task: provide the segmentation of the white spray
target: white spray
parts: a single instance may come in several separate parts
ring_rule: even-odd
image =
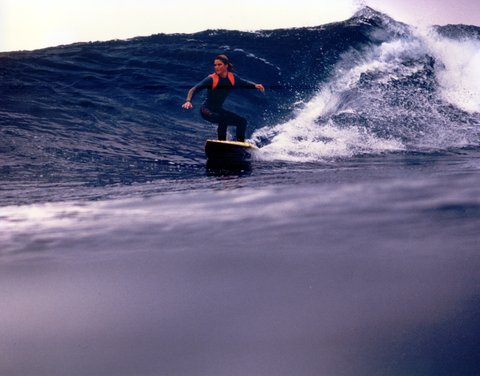
[[[427,150],[466,146],[479,142],[479,133],[471,119],[459,120],[445,114],[445,106],[451,104],[461,112],[471,113],[477,120],[480,109],[480,42],[470,40],[456,41],[440,37],[437,33],[415,31],[412,36],[390,41],[361,52],[361,57],[355,52],[355,65],[351,66],[352,55],[347,56],[338,64],[332,79],[321,87],[308,103],[297,104],[293,118],[285,123],[257,130],[253,135],[253,142],[267,139],[270,143],[261,149],[260,158],[268,160],[284,160],[301,162],[325,160],[403,150]],[[396,88],[397,83],[412,80],[418,75],[425,71],[426,56],[431,56],[435,61],[435,92],[432,97],[420,88],[409,85],[401,89]],[[356,121],[339,124],[335,119],[339,117],[358,119],[363,117],[368,119],[368,126],[360,121]],[[369,89],[364,90],[360,81],[365,75],[369,75]],[[411,105],[392,102],[411,101]]]

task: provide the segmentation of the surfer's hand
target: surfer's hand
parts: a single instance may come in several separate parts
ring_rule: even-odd
[[[189,101],[187,101],[181,106],[185,109],[191,109],[193,106],[191,102]]]
[[[261,84],[255,84],[255,88],[262,92],[263,94],[265,91],[265,89],[263,85]]]

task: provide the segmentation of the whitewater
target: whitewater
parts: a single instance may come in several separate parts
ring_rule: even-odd
[[[0,52],[0,374],[11,375],[321,375],[478,375],[480,254],[480,27],[451,25],[417,29],[366,6],[346,21],[313,27],[249,32],[209,30],[193,34],[164,34],[108,42],[80,43],[32,51]],[[232,93],[224,106],[248,118],[247,137],[260,148],[252,163],[233,168],[210,166],[204,158],[203,143],[216,135],[216,129],[197,113],[203,98],[195,98],[193,112],[180,108],[190,87],[212,72],[212,58],[223,52],[235,63],[239,76],[265,85],[265,94],[245,90]]]

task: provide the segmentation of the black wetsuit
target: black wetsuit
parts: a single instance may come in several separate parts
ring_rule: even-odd
[[[254,83],[243,79],[234,74],[235,80],[234,86],[227,77],[223,78],[219,76],[219,82],[215,89],[212,89],[213,79],[210,75],[193,87],[192,99],[195,94],[203,89],[207,89],[207,96],[200,109],[201,116],[206,120],[212,123],[218,124],[218,129],[217,134],[219,140],[226,140],[227,126],[231,125],[236,127],[236,137],[238,141],[244,141],[247,123],[246,119],[232,112],[228,111],[223,108],[223,104],[232,89],[243,88],[256,88]]]

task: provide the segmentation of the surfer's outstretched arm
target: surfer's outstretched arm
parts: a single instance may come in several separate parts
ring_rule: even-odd
[[[185,109],[191,109],[193,106],[191,102],[193,96],[196,89],[196,85],[195,87],[193,87],[189,90],[186,101],[182,106]]]
[[[181,106],[185,109],[191,109],[193,106],[191,102],[193,98],[197,92],[207,88],[207,87],[211,86],[211,82],[212,80],[210,76],[207,76],[206,78],[190,89],[187,95],[186,102]]]

